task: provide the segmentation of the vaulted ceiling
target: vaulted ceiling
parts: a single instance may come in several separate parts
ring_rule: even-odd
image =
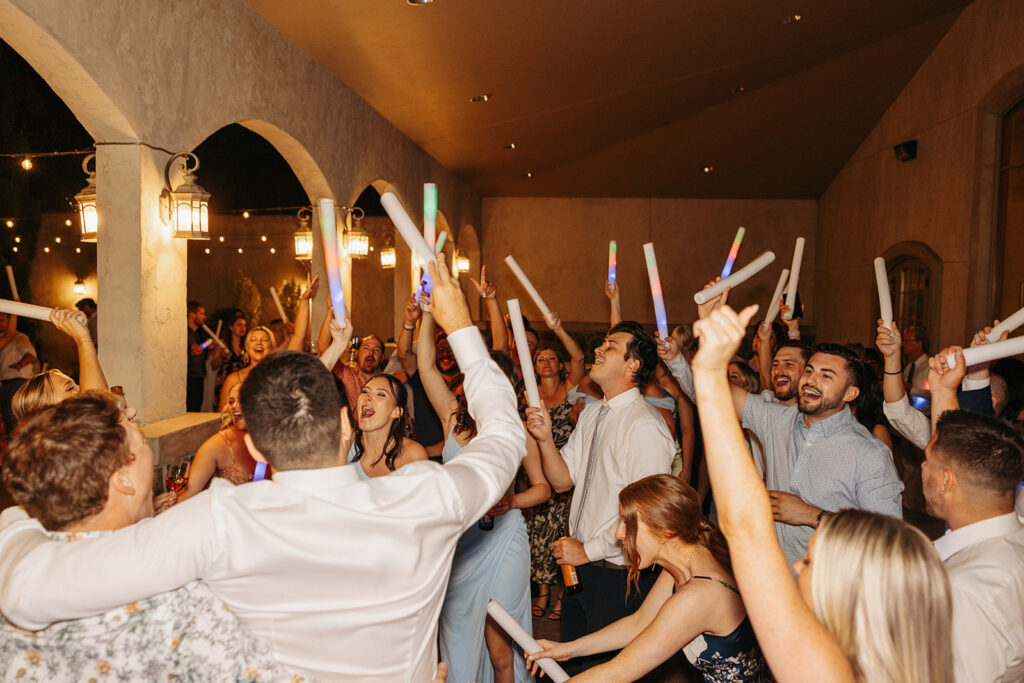
[[[533,196],[817,198],[969,2],[960,0],[440,0],[418,7],[401,0],[246,0],[252,7],[438,160],[485,196]],[[492,95],[486,103],[469,101],[484,92]]]

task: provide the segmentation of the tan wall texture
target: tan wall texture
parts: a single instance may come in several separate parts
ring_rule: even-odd
[[[963,344],[987,320],[1009,314],[994,299],[991,228],[994,223],[993,200],[998,119],[1024,92],[1024,3],[1014,0],[979,0],[968,6],[820,199],[815,287],[819,304],[817,323],[820,336],[867,343],[873,340],[877,303],[874,293],[871,260],[900,242],[921,241],[937,253],[943,264],[941,322],[932,335],[940,345]],[[896,160],[891,147],[909,139],[919,140],[918,158],[905,163]]]

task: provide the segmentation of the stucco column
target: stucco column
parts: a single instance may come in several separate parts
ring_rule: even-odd
[[[142,425],[184,413],[187,354],[186,287],[187,241],[173,238],[159,216],[159,197],[164,185],[163,173],[168,155],[136,145],[98,145],[96,164],[97,208],[100,222],[97,253],[100,360],[110,385],[123,385],[128,403],[137,409],[137,419]]]

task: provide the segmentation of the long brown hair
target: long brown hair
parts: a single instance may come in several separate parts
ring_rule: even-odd
[[[664,540],[678,538],[684,542],[703,545],[710,551],[713,557],[726,571],[731,573],[731,562],[726,541],[720,530],[702,515],[699,497],[694,489],[676,477],[666,474],[658,474],[643,478],[625,487],[619,494],[620,515],[625,525],[625,536],[622,543],[624,556],[628,567],[628,584],[638,590],[640,556],[636,547],[638,519],[642,519],[655,535]]]

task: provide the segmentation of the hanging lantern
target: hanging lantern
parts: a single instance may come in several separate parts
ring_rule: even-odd
[[[351,209],[346,217],[346,221],[349,226],[346,231],[344,243],[346,251],[351,258],[362,259],[368,256],[370,249],[370,235],[362,229],[361,223],[364,213],[362,209],[357,206]]]
[[[209,239],[208,210],[209,193],[196,183],[195,172],[199,167],[199,159],[193,153],[179,153],[169,158],[165,171],[165,189],[161,196],[165,211],[161,218],[172,227],[172,237],[188,239]],[[178,167],[185,174],[182,183],[175,189],[171,190],[170,177],[171,164],[178,158],[185,159]],[[194,161],[194,166],[188,167],[189,160]]]
[[[80,218],[81,242],[96,242],[98,235],[98,216],[96,202],[95,169],[95,154],[90,154],[84,158],[82,167],[87,176],[87,186],[74,196]],[[88,165],[91,160],[93,164],[93,171],[89,170]]]
[[[299,227],[293,235],[294,243],[295,258],[302,262],[311,262],[312,258],[313,242],[313,236],[311,228],[312,211],[309,207],[304,207],[298,211],[297,215],[299,223]]]

